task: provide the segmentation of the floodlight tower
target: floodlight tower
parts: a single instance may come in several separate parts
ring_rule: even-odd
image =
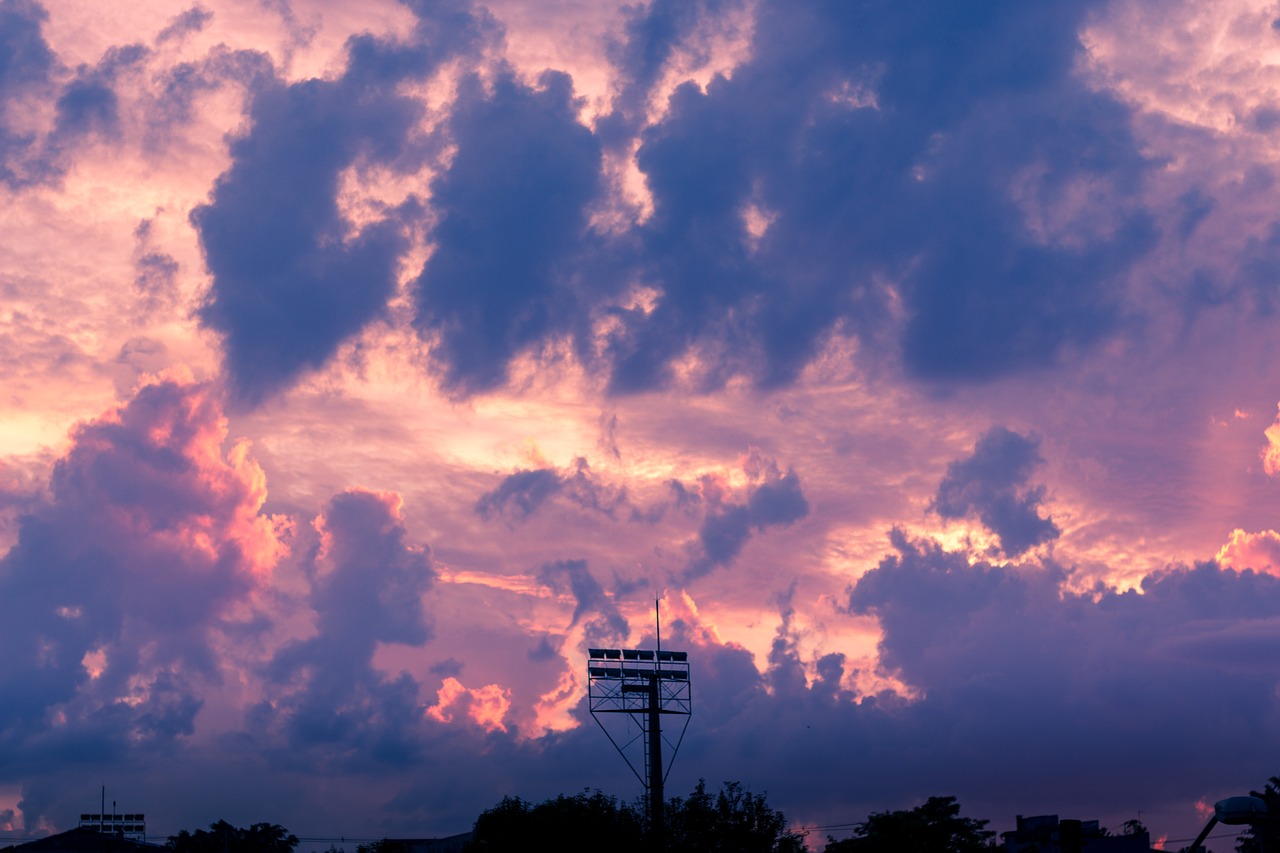
[[[659,633],[655,650],[589,648],[588,673],[588,695],[590,713],[645,788],[650,834],[656,849],[662,847],[664,831],[664,787],[665,777],[683,739],[691,712],[691,688],[687,652],[662,651]],[[663,715],[675,715],[684,718],[664,773],[662,754],[663,737],[661,720]],[[616,738],[604,721],[606,717],[615,720],[621,718],[635,724],[637,734],[626,739]],[[644,775],[639,772],[626,751],[639,740],[643,746]]]

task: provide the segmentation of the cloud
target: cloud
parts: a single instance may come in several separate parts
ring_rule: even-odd
[[[485,518],[498,513],[511,515],[521,519],[526,518],[548,499],[562,490],[563,483],[559,475],[553,468],[519,470],[505,477],[497,488],[482,495],[475,505],[476,512]]]
[[[155,41],[158,45],[173,41],[180,41],[192,34],[201,32],[213,17],[213,12],[198,4],[173,17],[157,36]]]
[[[283,387],[305,369],[320,367],[341,343],[382,311],[395,286],[396,258],[406,244],[398,226],[388,219],[366,226],[349,238],[335,201],[339,176],[376,138],[384,156],[403,139],[418,117],[419,109],[412,101],[392,95],[368,97],[356,87],[308,80],[288,87],[277,84],[254,96],[254,130],[232,144],[233,166],[217,183],[210,203],[193,209],[190,219],[199,231],[213,285],[200,315],[204,324],[223,334],[226,368],[239,396],[251,402]]]
[[[974,513],[999,538],[1001,550],[1010,557],[1019,556],[1031,548],[1057,538],[1060,531],[1051,519],[1040,517],[1039,508],[1044,496],[1044,486],[1028,488],[1026,482],[1033,468],[1041,464],[1038,438],[1026,437],[1001,426],[994,426],[979,438],[970,457],[950,463],[929,508],[945,519],[958,519]]]
[[[1140,784],[1148,801],[1194,797],[1252,771],[1265,777],[1264,761],[1225,769],[1219,756],[1253,754],[1259,743],[1275,739],[1268,722],[1277,706],[1267,661],[1280,645],[1280,623],[1273,614],[1280,601],[1280,579],[1248,571],[1224,571],[1212,563],[1171,569],[1147,577],[1139,590],[1122,592],[1101,586],[1078,594],[1062,589],[1067,573],[1051,564],[1013,567],[987,563],[895,531],[891,538],[895,552],[849,588],[850,613],[875,615],[884,633],[879,648],[882,665],[921,691],[922,699],[909,705],[902,722],[915,718],[921,749],[942,749],[947,756],[926,773],[956,772],[968,762],[966,785],[984,796],[1016,801],[1015,786],[1034,783],[1039,800],[1100,802],[1098,797],[1121,797]],[[1086,778],[1092,779],[1089,798],[1078,793]],[[1057,767],[1049,777],[1031,768]]]
[[[314,524],[320,538],[302,566],[310,581],[308,603],[315,617],[315,636],[286,644],[277,651],[267,668],[267,676],[278,685],[278,696],[250,710],[253,725],[274,749],[285,745],[318,752],[320,762],[405,762],[417,754],[421,711],[418,682],[407,672],[386,676],[373,667],[373,656],[380,642],[424,646],[432,632],[422,600],[436,577],[425,549],[408,544],[397,495],[350,490],[334,497]]]
[[[437,141],[415,136],[427,105],[396,84],[428,77],[451,56],[475,57],[495,37],[492,21],[461,4],[424,10],[412,39],[397,42],[364,35],[348,41],[346,70],[336,79],[262,83],[254,92],[250,130],[232,144],[233,164],[193,216],[214,282],[201,319],[224,337],[225,364],[241,397],[253,401],[286,387],[385,312],[413,226],[425,225],[431,252],[412,287],[415,328],[430,347],[432,366],[448,393],[464,398],[503,387],[517,362],[574,358],[618,394],[676,385],[710,391],[742,376],[765,388],[791,384],[835,338],[857,338],[862,365],[899,364],[918,379],[948,383],[981,381],[1048,366],[1128,328],[1118,285],[1157,238],[1151,214],[1136,200],[1150,166],[1132,135],[1129,108],[1078,76],[1086,4],[996,7],[973,16],[939,2],[931,14],[767,2],[758,4],[753,49],[730,74],[676,87],[662,115],[646,128],[643,105],[679,47],[691,49],[732,1],[698,5],[657,3],[631,15],[612,54],[621,81],[614,112],[593,132],[577,118],[582,105],[567,74],[548,70],[531,86],[502,64],[463,75]],[[429,143],[450,145],[424,210],[412,204],[358,226],[343,219],[336,200],[340,175],[375,164],[407,175],[424,163]],[[654,203],[649,218],[595,228],[592,216],[611,204],[604,151],[630,151]]]
[[[609,57],[618,74],[617,92],[611,114],[600,120],[598,132],[607,142],[618,143],[628,141],[644,124],[654,89],[670,66],[679,48],[689,42],[701,26],[729,18],[729,12],[742,8],[739,0],[703,0],[699,2],[682,2],[678,0],[657,0],[642,7],[624,7],[626,19],[621,38],[609,44]]]
[[[615,645],[625,642],[630,632],[628,624],[613,601],[589,570],[585,560],[562,560],[542,565],[538,575],[539,581],[557,592],[568,591],[576,601],[570,628],[584,623],[587,644]],[[596,618],[588,619],[593,614]]]
[[[146,46],[137,43],[109,46],[96,64],[82,63],[72,71],[63,66],[41,33],[48,14],[38,3],[22,0],[5,4],[0,13],[0,121],[0,179],[12,189],[55,182],[65,174],[73,156],[90,141],[118,144],[122,137],[120,102],[117,89],[122,78],[137,74],[152,53]],[[51,107],[51,124],[45,107]]]
[[[64,87],[55,104],[55,125],[48,141],[52,151],[61,152],[69,143],[86,136],[95,135],[106,140],[117,141],[120,135],[119,101],[115,88],[117,77],[138,67],[148,58],[149,49],[140,44],[109,48],[96,66],[82,66],[78,68],[73,79]]]
[[[1264,432],[1267,443],[1260,454],[1266,474],[1273,476],[1280,474],[1280,415]]]
[[[556,337],[578,331],[587,318],[582,315],[572,262],[586,238],[587,207],[599,194],[601,149],[591,132],[578,121],[571,80],[564,73],[543,73],[536,89],[524,85],[506,69],[487,88],[477,75],[463,79],[448,130],[458,149],[446,171],[431,183],[432,205],[439,218],[429,237],[436,247],[414,286],[418,329],[430,342],[447,389],[463,395],[491,390],[505,382],[510,362]]]
[[[101,760],[150,743],[164,744],[190,733],[200,704],[196,684],[220,678],[219,639],[237,623],[284,547],[273,522],[259,514],[265,498],[265,478],[242,442],[224,452],[227,426],[211,388],[177,376],[152,380],[123,405],[75,429],[71,447],[53,468],[50,497],[20,517],[18,540],[0,562],[0,689],[11,698],[0,712],[0,750],[11,768],[84,749],[85,760]],[[77,746],[88,737],[93,747]]]
[[[462,713],[488,731],[507,731],[504,719],[510,707],[510,692],[497,684],[490,684],[480,688],[467,688],[456,677],[446,677],[437,695],[437,703],[427,709],[426,714],[443,723],[453,723],[455,713]]]
[[[733,561],[745,546],[753,531],[762,531],[771,526],[787,526],[809,515],[809,505],[803,493],[798,475],[790,468],[784,475],[773,460],[765,458],[754,451],[744,459],[743,468],[750,478],[745,502],[724,501],[715,482],[704,483],[704,490],[710,502],[699,531],[697,552],[685,571],[686,579],[696,578]]]
[[[593,472],[585,458],[579,456],[568,469],[561,471],[552,468],[522,469],[504,477],[498,487],[482,495],[475,505],[475,511],[483,518],[502,516],[515,521],[523,521],[554,497],[561,497],[575,505],[614,518],[620,508],[629,505],[625,487],[613,486],[603,481]]]
[[[1215,560],[1218,564],[1240,570],[1249,569],[1272,574],[1280,573],[1280,533],[1274,530],[1267,530],[1256,533],[1249,533],[1237,527],[1230,534],[1227,541],[1216,554]]]
[[[1277,282],[1280,278],[1280,224],[1271,223],[1263,236],[1251,236],[1241,249],[1235,272],[1226,282],[1219,284],[1218,300],[1223,301],[1243,295],[1250,301],[1257,312],[1265,316],[1273,315],[1277,310]]]
[[[214,91],[230,83],[242,88],[251,99],[253,93],[266,90],[277,84],[275,69],[270,57],[263,52],[247,49],[233,49],[220,43],[198,60],[178,63],[157,70],[157,86],[152,97],[146,104],[148,136],[143,143],[154,152],[162,151],[175,137],[176,132],[196,118],[195,101],[198,94]]]
[[[177,278],[180,268],[179,263],[170,255],[155,248],[152,239],[153,219],[143,219],[134,230],[135,244],[133,259],[135,271],[134,288],[140,296],[146,310],[154,312],[173,308],[178,301]]]
[[[1129,129],[1128,110],[1108,95],[1091,91],[1075,75],[1084,5],[992,7],[975,16],[943,2],[925,13],[764,3],[758,7],[752,58],[703,90],[689,83],[676,90],[663,120],[645,131],[637,160],[654,198],[654,216],[638,230],[644,242],[642,275],[660,294],[652,310],[627,312],[612,340],[614,388],[632,390],[668,383],[676,360],[698,359],[701,381],[714,387],[739,374],[768,386],[791,382],[834,331],[858,336],[883,358],[899,343],[904,364],[917,378],[969,382],[1051,364],[1067,347],[1088,346],[1116,330],[1123,319],[1111,285],[1153,244],[1150,215],[1126,201],[1148,168]],[[1082,183],[1095,187],[1097,199],[1115,198],[1115,207],[1070,206]],[[897,329],[883,283],[901,298],[906,322]],[[752,210],[768,225],[755,237],[748,231]],[[1032,31],[1047,35],[1030,50]]]
[[[380,165],[401,173],[416,168],[422,152],[414,153],[414,134],[426,108],[421,101],[397,91],[399,83],[428,78],[442,62],[477,47],[475,22],[434,42],[403,44],[366,35],[348,41],[346,71],[334,80],[309,79],[288,85],[273,79],[253,93],[250,130],[231,144],[232,166],[217,180],[210,201],[191,212],[214,284],[200,313],[203,323],[223,335],[224,365],[239,396],[250,404],[289,385],[301,372],[321,366],[341,344],[383,313],[396,284],[400,254],[408,247],[405,223],[396,211],[382,211],[382,217],[361,225],[346,221],[336,200],[343,170]],[[427,12],[416,35],[431,28]],[[440,9],[452,21],[454,8],[447,3]]]
[[[36,130],[22,121],[27,101],[47,94],[52,87],[52,79],[59,65],[41,31],[49,15],[39,3],[28,0],[17,0],[0,7],[0,70],[0,178],[11,187],[19,187],[46,178],[45,170],[37,155]]]

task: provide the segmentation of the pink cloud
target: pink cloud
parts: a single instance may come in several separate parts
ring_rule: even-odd
[[[18,541],[0,561],[0,646],[7,651],[0,665],[0,689],[14,697],[0,713],[0,747],[22,752],[43,741],[44,751],[92,734],[105,752],[130,744],[165,743],[190,734],[203,701],[195,682],[219,679],[221,638],[242,618],[285,548],[278,521],[259,515],[266,496],[265,477],[243,441],[226,450],[227,426],[214,387],[177,373],[151,379],[126,402],[74,429],[69,450],[53,467],[49,497],[19,519]]]
[[[1280,473],[1280,415],[1264,432],[1268,444],[1262,449],[1261,454],[1265,471],[1273,477]]]
[[[1280,574],[1280,533],[1274,530],[1266,530],[1255,533],[1249,533],[1237,527],[1230,535],[1227,541],[1218,552],[1215,558],[1220,565],[1239,570],[1247,569],[1274,574]]]
[[[55,512],[82,517],[89,532],[110,548],[162,553],[169,566],[192,573],[223,572],[248,584],[268,571],[285,551],[274,521],[259,514],[267,495],[265,473],[250,455],[250,443],[238,440],[226,451],[227,423],[212,387],[179,374],[167,374],[142,386],[132,400],[75,429],[72,449],[55,467],[52,483]],[[158,561],[141,553],[124,570],[142,572],[156,571]]]
[[[442,723],[453,723],[456,711],[462,713],[476,724],[489,731],[508,731],[504,720],[511,706],[510,691],[497,684],[488,684],[478,688],[468,688],[455,677],[450,676],[445,678],[438,692],[436,704],[425,709],[426,715]]]

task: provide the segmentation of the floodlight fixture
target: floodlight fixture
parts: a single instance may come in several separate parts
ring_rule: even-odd
[[[1221,823],[1228,825],[1251,825],[1265,822],[1269,820],[1267,803],[1259,797],[1249,796],[1234,796],[1226,798],[1215,803],[1214,812],[1189,849],[1193,853],[1202,850],[1201,845],[1216,824]]]

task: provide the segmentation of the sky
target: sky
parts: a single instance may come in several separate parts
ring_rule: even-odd
[[[1121,0],[906,4],[867,0],[492,0],[210,0],[116,4],[0,0],[0,833],[22,837],[68,828],[106,794],[160,836],[224,820],[281,823],[301,836],[426,836],[458,833],[507,793],[534,800],[595,787],[630,799],[641,787],[585,709],[587,648],[653,646],[657,601],[664,647],[689,651],[695,712],[666,784],[672,794],[733,779],[767,795],[819,848],[827,827],[946,794],[1002,830],[1020,813],[1147,823],[1155,838],[1191,838],[1213,802],[1280,774],[1280,353],[1280,6],[1255,0]]]

